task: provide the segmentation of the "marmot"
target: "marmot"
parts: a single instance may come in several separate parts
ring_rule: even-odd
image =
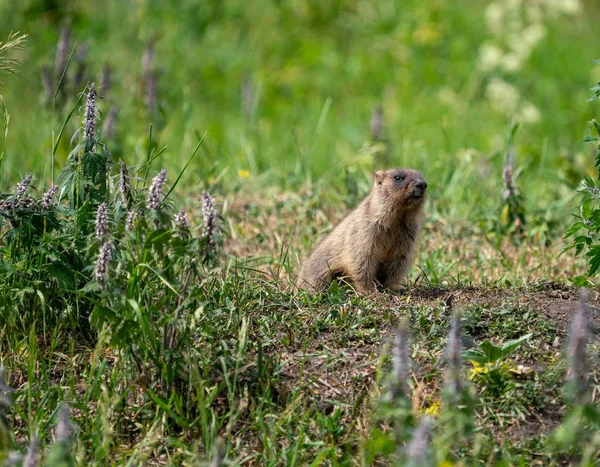
[[[397,168],[385,171],[374,172],[374,183],[371,193],[348,215],[315,248],[310,256],[303,264],[299,273],[298,286],[306,290],[324,290],[335,277],[348,276],[357,291],[367,293],[374,291],[377,282],[386,288],[396,291],[401,289],[414,257],[416,240],[423,222],[423,204],[427,186],[427,182],[419,171],[408,169]]]

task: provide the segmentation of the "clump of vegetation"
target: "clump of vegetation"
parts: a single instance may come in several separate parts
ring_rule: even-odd
[[[185,212],[177,213],[169,197],[179,180],[181,173],[166,192],[167,171],[163,169],[147,188],[147,180],[152,158],[138,168],[111,162],[108,150],[98,137],[96,91],[92,83],[87,90],[82,126],[73,137],[78,140],[58,178],[58,183],[36,198],[30,194],[34,176],[28,175],[19,183],[14,192],[2,194],[0,207],[5,254],[0,263],[6,287],[0,301],[0,309],[7,322],[14,324],[18,321],[24,326],[35,320],[42,319],[46,325],[69,322],[83,328],[88,327],[89,318],[101,328],[112,319],[122,334],[139,327],[117,312],[121,307],[130,308],[132,299],[148,305],[149,297],[158,297],[156,289],[180,287],[176,302],[171,304],[167,296],[163,305],[177,309],[190,293],[188,289],[205,277],[201,268],[214,265],[218,255],[220,240],[220,225],[212,197],[206,192],[203,197],[204,229],[190,228]],[[79,304],[68,313],[59,310],[72,301]],[[125,338],[135,342],[134,335]],[[118,167],[118,175],[111,174]]]
[[[476,419],[487,410],[486,399],[502,397],[497,392],[506,390],[506,382],[513,377],[502,362],[523,343],[531,338],[530,334],[496,347],[487,340],[481,344],[482,351],[462,350],[461,318],[459,314],[453,314],[447,339],[445,381],[440,393],[440,403],[429,415],[417,412],[417,406],[410,396],[419,397],[419,389],[410,386],[410,354],[406,322],[400,326],[393,343],[391,372],[385,376],[386,385],[378,402],[375,426],[364,445],[363,460],[369,465],[377,459],[385,459],[397,465],[423,466],[469,462],[486,452],[482,447],[484,433],[476,429]],[[582,299],[572,321],[568,344],[565,350],[567,365],[565,389],[570,408],[565,415],[562,424],[545,441],[546,450],[555,458],[561,454],[573,459],[580,458],[582,465],[589,465],[594,454],[600,447],[600,438],[597,434],[599,417],[597,406],[590,402],[587,347],[589,335],[589,323],[587,315],[587,293],[582,292]],[[468,360],[474,367],[471,379],[478,391],[477,398],[472,388],[464,383],[462,360]]]
[[[156,156],[149,154],[146,162],[137,167],[113,163],[97,129],[98,114],[96,86],[92,84],[87,88],[82,126],[72,139],[78,141],[58,177],[58,182],[40,195],[32,197],[33,175],[27,175],[12,192],[0,195],[0,229],[4,254],[0,258],[0,278],[3,288],[0,298],[0,315],[5,327],[25,330],[42,322],[44,334],[50,329],[64,329],[91,340],[105,342],[134,363],[130,377],[138,380],[157,397],[179,392],[192,371],[186,350],[192,345],[190,310],[197,310],[208,297],[222,242],[222,221],[216,210],[214,199],[206,190],[201,197],[202,224],[195,226],[191,224],[185,211],[177,211],[170,197],[182,174],[168,187],[165,168],[155,176],[149,186],[147,182],[151,164]],[[37,441],[32,440],[30,456],[36,456]]]
[[[580,184],[579,191],[581,198],[579,213],[575,216],[576,220],[567,231],[565,238],[572,238],[572,243],[565,248],[563,252],[574,248],[577,256],[583,252],[587,257],[588,267],[587,276],[580,275],[571,279],[575,285],[592,285],[590,279],[600,272],[600,126],[595,118],[588,122],[592,134],[585,137],[583,141],[596,145],[595,166],[598,174],[597,181],[586,175]],[[594,94],[588,101],[593,101],[600,97],[600,82],[593,88]],[[600,59],[594,62],[600,64]]]

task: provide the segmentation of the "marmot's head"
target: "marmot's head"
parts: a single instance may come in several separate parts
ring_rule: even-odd
[[[379,198],[393,203],[396,207],[408,210],[416,208],[422,205],[427,189],[427,183],[421,173],[416,170],[399,168],[377,171],[374,175],[375,179],[374,190]]]

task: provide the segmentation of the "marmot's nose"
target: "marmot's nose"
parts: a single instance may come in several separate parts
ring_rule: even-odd
[[[417,188],[424,192],[427,188],[428,185],[426,181],[425,180],[421,180],[415,185],[416,187]]]

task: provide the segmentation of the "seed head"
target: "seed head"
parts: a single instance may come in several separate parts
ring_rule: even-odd
[[[370,126],[371,124],[371,133],[372,139],[376,141],[380,140],[382,136],[383,124],[383,113],[381,105],[377,105],[373,111]]]
[[[393,373],[392,392],[396,395],[407,395],[407,383],[409,376],[409,333],[406,325],[403,321],[399,327],[395,336],[394,340],[392,364],[393,365],[392,372]]]
[[[187,220],[186,214],[185,210],[181,210],[178,214],[175,215],[175,221],[177,225],[180,229],[187,230],[189,227]]]
[[[106,276],[108,272],[108,268],[110,261],[112,257],[112,241],[108,240],[101,245],[100,249],[96,264],[95,271],[95,278],[100,285],[104,291],[106,284]]]
[[[145,87],[145,97],[149,114],[153,114],[156,109],[156,87],[157,89],[156,76],[152,64],[154,56],[154,41],[151,39],[146,48],[142,60],[142,65]]]
[[[62,28],[57,46],[56,54],[55,69],[56,75],[59,79],[62,75],[66,66],[69,54],[70,27],[67,26]]]
[[[107,207],[105,203],[101,203],[98,208],[95,225],[96,225],[96,236],[99,240],[103,241],[108,233],[108,220]]]
[[[213,456],[211,461],[209,465],[211,467],[221,467],[226,454],[225,443],[221,437],[217,437],[215,440],[213,450]]]
[[[72,431],[72,425],[70,420],[69,411],[68,405],[64,402],[59,409],[58,417],[58,421],[56,427],[56,442],[68,441],[70,439]]]
[[[0,365],[0,416],[4,414],[4,411],[12,405],[11,395],[14,390],[11,387],[7,386],[4,379],[5,373],[4,367]]]
[[[42,210],[46,211],[51,209],[54,207],[53,203],[54,197],[55,197],[58,190],[58,185],[53,185],[43,196],[41,206],[42,206]]]
[[[207,191],[203,191],[202,196],[202,211],[204,222],[204,232],[203,236],[207,238],[208,244],[212,245],[214,242],[214,233],[216,222],[216,212],[214,208],[214,200]]]
[[[147,209],[158,209],[160,205],[163,187],[166,181],[167,172],[166,169],[162,169],[160,173],[155,177],[153,178],[151,186],[148,194],[147,201],[146,205]]]
[[[462,389],[461,372],[462,368],[461,327],[459,314],[455,313],[453,318],[448,336],[448,345],[446,351],[446,355],[448,363],[446,374],[446,384],[448,384],[453,394],[457,396],[461,393]]]
[[[25,194],[33,178],[31,174],[30,174],[25,177],[25,178],[21,180],[17,186],[16,191],[17,196],[21,196]]]
[[[154,114],[156,110],[156,106],[157,96],[156,98],[157,83],[155,74],[152,72],[146,75],[146,103],[149,114]]]
[[[26,455],[23,462],[23,467],[37,467],[40,463],[39,444],[37,436],[33,435],[30,441],[29,447]]]
[[[126,205],[131,197],[130,177],[127,166],[123,161],[121,164],[120,172],[119,185],[120,195],[121,201]]]
[[[586,349],[589,337],[588,302],[588,290],[582,289],[580,293],[580,303],[571,323],[567,353],[569,367],[567,375],[567,379],[573,383],[577,397],[581,399],[585,397],[588,382],[586,356]]]
[[[256,92],[254,83],[250,74],[247,74],[244,78],[242,83],[241,90],[242,109],[245,115],[250,115],[251,112],[254,105]]]
[[[504,195],[505,199],[507,199],[516,193],[516,188],[514,185],[513,175],[514,159],[514,153],[512,149],[508,153],[506,164],[503,170]]]
[[[107,96],[108,93],[111,87],[111,83],[110,68],[108,64],[104,64],[102,71],[101,82],[101,86],[100,88],[103,96]]]
[[[80,44],[77,48],[75,56],[75,60],[78,66],[74,79],[74,87],[79,88],[85,77],[86,71],[85,57],[87,53],[87,48],[85,44]]]
[[[54,87],[51,68],[45,65],[42,69],[42,82],[45,94],[46,101],[51,102],[53,98],[54,94]]]
[[[150,40],[147,45],[142,58],[142,70],[144,74],[149,74],[152,70],[152,65],[154,54],[154,40]]]
[[[117,107],[112,107],[109,112],[104,122],[103,129],[103,135],[105,140],[110,140],[114,134],[116,125],[117,115]]]
[[[11,451],[6,459],[5,463],[5,467],[15,467],[19,465],[22,465],[22,461],[23,457],[21,453],[15,451]]]
[[[86,101],[83,124],[84,126],[84,138],[93,138],[95,134],[96,122],[97,119],[96,114],[96,103],[97,94],[96,87],[93,82],[89,87]]]
[[[413,463],[419,465],[425,464],[427,459],[429,448],[429,440],[433,426],[433,420],[429,417],[425,416],[421,420],[415,431],[412,439],[408,445],[407,448],[408,459]]]

